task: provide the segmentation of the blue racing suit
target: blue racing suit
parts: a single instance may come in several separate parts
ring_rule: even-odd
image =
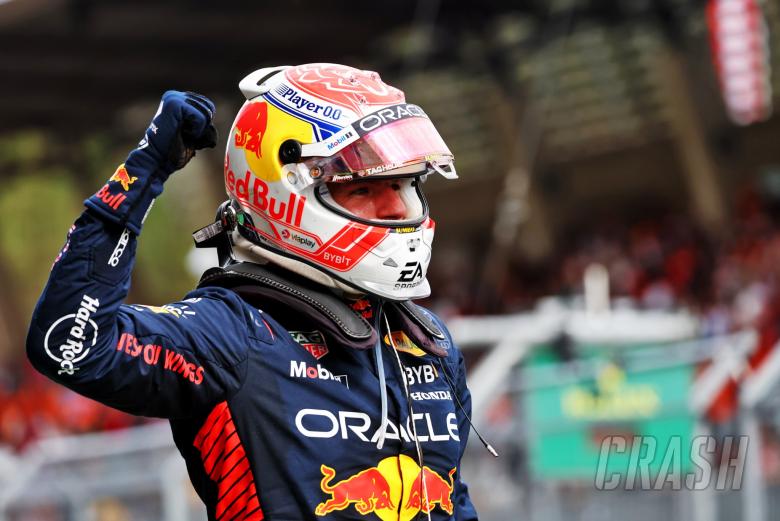
[[[402,329],[373,324],[382,347],[358,350],[342,344],[290,309],[272,316],[224,286],[202,286],[180,300],[160,307],[123,304],[129,289],[137,238],[145,215],[170,172],[143,156],[150,147],[139,147],[100,190],[86,201],[87,210],[74,223],[34,312],[27,340],[28,358],[41,373],[81,394],[128,413],[169,419],[176,445],[186,461],[189,475],[212,520],[245,519],[279,521],[319,519],[408,520],[417,519],[469,521],[477,518],[459,469],[468,434],[469,393],[466,387],[463,359],[447,332],[441,341],[442,355],[422,351]],[[380,304],[363,300],[360,313],[368,318]],[[382,416],[382,395],[386,398],[386,416]]]

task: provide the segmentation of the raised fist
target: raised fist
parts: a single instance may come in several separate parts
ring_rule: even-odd
[[[204,96],[190,92],[168,91],[163,96],[158,110],[137,147],[131,151],[126,160],[97,192],[85,201],[86,206],[107,220],[126,227],[135,234],[139,234],[144,220],[155,198],[163,191],[163,184],[173,172],[183,167],[194,155],[196,150],[216,146],[217,132],[211,121],[215,111],[215,105]]]
[[[139,144],[138,150],[146,149],[157,161],[159,166],[168,173],[181,168],[194,156],[196,150],[208,147],[213,148],[217,141],[217,131],[211,122],[216,108],[209,99],[197,93],[170,90],[164,94],[159,107],[143,138]]]

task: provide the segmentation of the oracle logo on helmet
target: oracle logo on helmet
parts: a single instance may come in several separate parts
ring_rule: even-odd
[[[391,122],[413,117],[421,117],[428,118],[427,114],[418,106],[413,104],[400,104],[394,106],[388,107],[368,115],[359,120],[356,125],[359,135],[363,136],[367,133]]]

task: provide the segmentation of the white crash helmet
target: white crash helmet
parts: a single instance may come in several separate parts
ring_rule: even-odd
[[[335,64],[322,63],[257,69],[238,84],[247,100],[240,109],[229,134],[225,160],[226,192],[239,208],[238,226],[232,235],[233,249],[238,259],[275,263],[323,284],[354,294],[371,294],[393,300],[417,299],[431,294],[426,274],[430,260],[434,228],[420,184],[429,173],[437,172],[449,179],[456,178],[452,154],[421,107],[406,103],[403,92],[382,82],[377,73]],[[408,211],[402,220],[365,220],[337,204],[328,190],[328,183],[359,179],[398,178],[399,194]]]

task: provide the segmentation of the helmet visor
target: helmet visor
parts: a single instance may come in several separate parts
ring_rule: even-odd
[[[315,188],[315,196],[327,208],[351,220],[374,226],[402,227],[419,225],[428,217],[428,207],[420,186],[421,177],[403,177],[378,179],[372,178],[353,181],[322,183]]]
[[[415,105],[401,104],[378,111],[363,118],[335,135],[328,141],[302,146],[304,162],[314,178],[327,179],[346,175],[359,176],[398,175],[401,168],[427,163],[440,167],[452,167],[453,155],[438,132],[422,110]]]

